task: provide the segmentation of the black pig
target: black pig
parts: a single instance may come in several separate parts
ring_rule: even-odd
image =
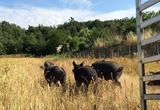
[[[89,83],[90,85],[91,81],[94,81],[94,93],[96,93],[97,88],[98,84],[97,80],[98,82],[98,77],[95,69],[94,69],[90,66],[86,66],[88,65],[83,66],[83,62],[80,64],[76,64],[73,60],[73,63],[74,69],[72,70],[74,74],[75,79],[77,88],[79,88],[83,82],[85,86],[85,90],[87,94]]]
[[[123,67],[120,66],[116,63],[111,61],[107,61],[101,60],[103,61],[98,61],[92,64],[92,67],[97,71],[98,77],[102,77],[100,78],[104,77],[106,81],[107,80],[111,80],[110,79],[115,81],[116,84],[121,85],[121,83],[119,81],[120,76],[121,78]]]
[[[45,62],[44,65],[44,67],[40,67],[44,69],[44,76],[46,80],[50,87],[51,87],[51,83],[54,82],[54,85],[55,83],[58,87],[59,86],[58,82],[59,80],[62,86],[64,92],[65,91],[66,81],[66,74],[65,70],[61,67],[57,66],[54,66],[54,64],[50,62]]]

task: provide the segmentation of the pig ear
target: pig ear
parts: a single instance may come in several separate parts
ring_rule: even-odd
[[[84,65],[84,61],[79,65],[82,66]]]
[[[116,71],[122,71],[123,69],[123,67],[121,67]]]
[[[41,69],[45,69],[45,67],[44,66],[40,66]]]
[[[72,63],[75,68],[76,66],[76,64],[74,60]]]
[[[44,65],[45,68],[47,66],[47,62],[45,62]]]

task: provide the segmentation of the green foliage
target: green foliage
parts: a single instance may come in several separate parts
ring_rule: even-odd
[[[158,15],[160,15],[160,10],[156,12],[154,11],[152,11],[150,12],[151,11],[143,13],[142,14],[143,21],[145,21]],[[160,22],[158,22],[156,23],[151,25],[147,28],[153,29],[155,31],[160,32]]]
[[[21,53],[23,49],[23,38],[25,35],[25,31],[19,27],[14,24],[9,24],[8,22],[4,21],[2,21],[1,26],[1,33],[0,42],[2,46],[3,44],[3,50],[4,48],[3,53],[6,54],[12,54]]]
[[[24,44],[24,51],[25,53],[29,53],[34,54],[35,52],[36,45],[37,41],[35,35],[34,34],[30,34],[30,35],[25,37],[24,40],[25,41]]]
[[[35,54],[40,56],[41,55],[45,55],[47,53],[45,51],[46,47],[46,43],[44,39],[45,38],[40,38],[39,40],[35,45],[36,53]]]
[[[64,30],[55,30],[57,31],[52,31],[49,37],[49,40],[47,40],[47,48],[48,54],[56,53],[56,46],[57,48],[60,44],[64,44],[66,42],[67,38],[67,32]]]
[[[83,50],[89,47],[88,46],[85,42],[80,42],[78,46],[79,50]]]
[[[87,29],[89,28],[82,28],[80,31],[78,36],[81,37],[87,38],[91,35],[92,31],[92,30]]]
[[[2,43],[0,43],[0,55],[4,54],[5,52],[5,51],[4,47]]]
[[[78,46],[79,40],[78,42],[78,37],[73,37],[69,42],[70,48],[69,48],[71,52],[76,51],[78,50]]]
[[[0,55],[7,54],[30,54],[34,55],[39,56],[43,55],[56,54],[56,48],[60,45],[62,45],[68,43],[69,45],[69,50],[68,54],[74,51],[82,50],[90,48],[97,48],[108,46],[123,45],[121,44],[126,45],[123,42],[129,41],[129,33],[132,33],[132,35],[136,35],[136,19],[133,17],[129,18],[117,19],[113,20],[101,21],[97,19],[92,21],[80,22],[76,21],[75,19],[71,17],[68,22],[66,22],[63,24],[56,26],[58,27],[46,26],[40,25],[36,27],[30,26],[26,30],[21,28],[15,24],[11,24],[5,21],[0,22]],[[156,12],[152,11],[154,12],[145,12],[142,16],[144,21],[160,14],[160,11]],[[160,22],[157,23],[152,25],[144,29],[148,30],[151,29],[158,33],[160,32]]]

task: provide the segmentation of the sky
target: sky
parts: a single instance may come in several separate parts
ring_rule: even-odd
[[[106,20],[117,19],[121,19],[126,17],[130,18],[131,17],[135,17],[136,14],[135,9],[135,0],[0,0],[0,22],[2,21],[6,21],[10,23],[14,23],[22,28],[28,29],[28,26],[36,26],[40,25],[47,26],[56,26],[65,22],[69,22],[70,17],[75,18],[73,19],[80,22],[82,21],[86,21],[98,19],[102,21]],[[146,11],[156,11],[160,10],[160,1],[158,4],[153,6]],[[148,0],[141,0],[143,4],[144,3]]]

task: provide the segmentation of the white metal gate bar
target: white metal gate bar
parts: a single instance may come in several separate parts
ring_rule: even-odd
[[[146,94],[146,89],[145,82],[148,81],[153,81],[159,79],[160,79],[160,75],[152,75],[145,76],[145,69],[144,64],[152,62],[159,61],[160,59],[160,55],[156,55],[151,57],[144,58],[144,51],[142,47],[148,44],[156,42],[160,40],[160,34],[157,35],[147,39],[144,39],[141,34],[142,34],[141,30],[146,27],[152,24],[160,21],[160,15],[157,16],[143,22],[142,19],[142,11],[155,4],[160,2],[160,0],[149,0],[146,2],[142,4],[141,5],[141,0],[136,0],[136,19],[137,35],[137,39],[138,57],[139,60],[138,65],[139,76],[140,84],[140,93],[141,109],[143,110],[147,110],[147,107],[146,100],[160,100],[160,94]]]

